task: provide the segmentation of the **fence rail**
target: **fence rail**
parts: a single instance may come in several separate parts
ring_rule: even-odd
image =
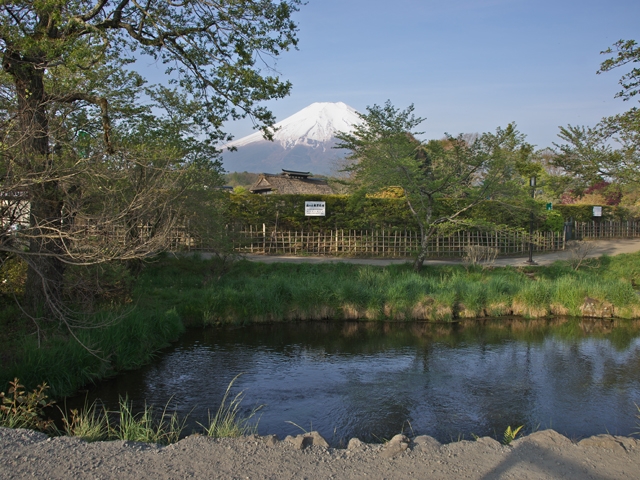
[[[302,254],[399,257],[411,257],[420,249],[420,236],[418,232],[410,231],[370,231],[336,230],[322,232],[270,231],[264,228],[251,227],[233,233],[234,249],[239,253],[270,254]],[[434,236],[429,243],[427,250],[428,258],[464,256],[466,247],[477,245],[496,248],[500,255],[515,255],[528,253],[530,239],[536,252],[559,250],[564,248],[564,237],[563,233],[545,232],[536,232],[531,239],[528,234],[520,232],[480,232],[464,231],[445,236]]]
[[[604,221],[581,223],[575,223],[574,230],[575,238],[636,238],[640,237],[640,221],[635,221]]]

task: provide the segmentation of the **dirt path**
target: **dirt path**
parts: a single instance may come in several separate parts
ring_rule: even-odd
[[[411,259],[365,258],[338,257],[326,256],[301,256],[279,255],[243,255],[247,260],[269,263],[283,262],[290,263],[346,263],[383,266],[411,262]],[[617,239],[589,241],[588,244],[592,246],[587,257],[598,257],[605,254],[610,256],[625,253],[632,253],[640,251],[640,237],[631,239]],[[558,260],[567,260],[571,254],[569,250],[541,254],[536,254],[532,257],[538,265],[548,265]],[[501,257],[495,261],[495,266],[523,266],[528,257]],[[427,260],[424,265],[459,264],[461,260]],[[203,258],[207,258],[210,254],[203,253]]]
[[[405,438],[395,438],[385,445],[367,445],[353,440],[348,449],[334,449],[313,445],[303,448],[301,438],[279,441],[269,438],[254,437],[215,440],[200,436],[190,436],[174,445],[163,447],[122,441],[89,443],[70,437],[47,438],[41,434],[24,430],[0,429],[0,479],[40,478],[53,479],[91,478],[96,479],[180,479],[184,478],[259,479],[363,479],[515,479],[637,479],[640,471],[640,442],[634,439],[601,435],[575,443],[551,430],[537,432],[505,446],[490,438],[441,445],[429,437],[419,437],[410,442]]]

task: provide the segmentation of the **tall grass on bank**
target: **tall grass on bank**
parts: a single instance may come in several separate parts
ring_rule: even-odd
[[[624,260],[611,259],[599,268],[576,272],[567,264],[558,263],[551,267],[524,268],[520,269],[510,267],[491,270],[470,269],[454,266],[426,267],[424,274],[416,274],[407,266],[376,267],[341,264],[310,265],[300,264],[262,264],[240,262],[226,275],[203,291],[202,324],[274,322],[302,319],[341,319],[449,321],[460,318],[478,318],[509,315],[537,318],[554,315],[631,318],[640,317],[640,301],[633,285],[640,284],[640,255],[626,255]]]
[[[243,374],[239,374],[230,382],[226,390],[220,405],[214,416],[209,413],[208,424],[206,425],[199,424],[204,430],[206,435],[214,438],[231,437],[237,437],[249,435],[257,433],[257,422],[253,423],[252,420],[256,415],[262,406],[255,407],[246,418],[240,415],[241,404],[244,397],[244,392],[240,392],[231,399],[229,399],[234,382]]]
[[[95,402],[79,411],[75,409],[63,416],[64,434],[81,438],[88,442],[108,440],[118,440],[148,443],[167,444],[176,443],[185,427],[186,418],[180,420],[176,412],[168,414],[168,403],[161,413],[157,414],[153,407],[145,405],[142,411],[138,413],[133,413],[133,406],[126,396],[120,397],[117,411],[107,411],[104,407],[99,409]]]
[[[50,394],[54,397],[70,395],[82,386],[120,371],[136,368],[150,361],[157,350],[167,345],[184,331],[184,327],[175,309],[143,311],[139,309],[134,309],[112,324],[103,328],[77,330],[76,334],[82,343],[97,351],[99,356],[94,356],[74,339],[60,335],[52,335],[39,349],[36,338],[27,336],[20,339],[19,361],[0,369],[0,390],[7,379],[17,377],[21,379],[25,385],[35,385],[45,382],[50,386]],[[103,312],[95,316],[96,323],[102,322],[104,316],[117,316],[120,312]]]
[[[185,428],[187,417],[179,418],[177,412],[169,413],[170,400],[159,414],[152,406],[146,406],[139,412],[135,414],[132,403],[127,396],[119,398],[118,410],[110,411],[93,403],[80,410],[75,409],[68,413],[63,412],[63,434],[81,438],[88,442],[108,440],[117,440],[164,444],[171,444],[177,442]],[[232,386],[241,375],[237,375],[229,384],[214,417],[210,417],[208,425],[202,425],[205,435],[218,438],[229,437],[237,437],[257,433],[258,421],[254,422],[254,418],[261,407],[255,407],[246,418],[241,414],[244,392],[240,392],[230,399]],[[51,420],[43,420],[41,408],[38,412],[38,423],[18,423],[14,425],[0,422],[0,426],[19,428],[38,428],[45,423],[50,426]],[[28,417],[33,416],[33,408],[29,405],[25,405],[13,416]],[[0,420],[5,418],[0,414]]]

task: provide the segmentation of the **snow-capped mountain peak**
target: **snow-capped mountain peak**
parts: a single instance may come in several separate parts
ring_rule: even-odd
[[[237,147],[237,151],[223,151],[223,162],[227,171],[247,171],[257,173],[279,173],[282,168],[287,169],[312,172],[316,174],[331,174],[336,172],[341,158],[345,157],[346,151],[333,149],[337,140],[334,136],[339,132],[352,132],[355,126],[362,122],[355,109],[342,102],[316,102],[274,125],[277,129],[272,142],[264,139],[262,132],[257,132],[229,143],[224,147]]]
[[[332,140],[337,132],[345,131],[349,132],[353,130],[353,126],[362,122],[356,110],[342,102],[331,103],[327,102],[316,102],[275,124],[277,130],[274,136],[274,142],[285,148],[291,148],[297,145],[304,145],[313,147]],[[250,135],[231,142],[227,146],[241,147],[255,142],[264,141],[262,132],[256,132]]]

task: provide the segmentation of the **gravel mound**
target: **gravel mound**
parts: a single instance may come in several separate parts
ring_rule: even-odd
[[[38,432],[0,428],[0,479],[40,478],[55,479],[90,478],[99,479],[160,479],[203,478],[246,479],[320,478],[359,479],[364,478],[495,479],[499,478],[538,479],[574,478],[578,479],[637,479],[640,471],[640,442],[632,438],[603,435],[588,438],[576,443],[552,430],[540,431],[517,440],[507,447],[488,437],[442,445],[431,437],[422,436],[411,439],[399,434],[386,444],[367,444],[352,438],[347,449],[328,448],[316,432],[279,441],[273,436],[263,437],[255,436],[233,439],[213,439],[197,435],[190,436],[168,447],[121,441],[88,443],[77,438],[65,437],[50,438]]]

